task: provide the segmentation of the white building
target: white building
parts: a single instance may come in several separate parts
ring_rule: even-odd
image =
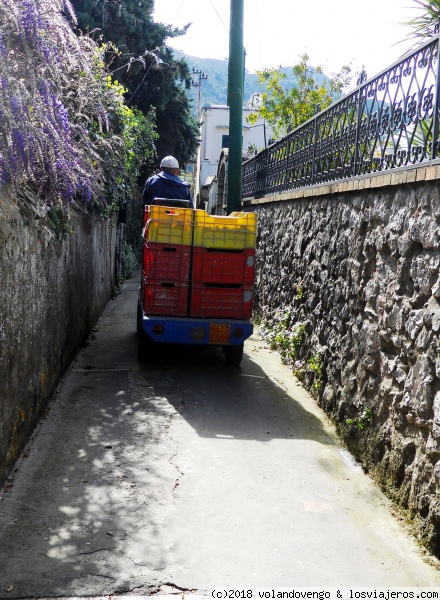
[[[217,177],[218,166],[222,150],[229,147],[229,107],[221,105],[206,105],[201,108],[200,115],[200,144],[194,168],[194,200],[197,208],[207,208],[208,199],[212,205],[213,200],[209,198],[213,183],[213,178]],[[259,105],[260,95],[255,93],[249,101],[243,111],[243,156],[250,156],[268,146],[271,135],[271,129],[261,118],[254,125],[249,124],[246,119],[251,114],[256,112]]]

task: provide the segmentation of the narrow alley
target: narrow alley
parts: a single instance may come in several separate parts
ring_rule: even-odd
[[[327,418],[280,361],[278,355],[266,348],[256,334],[245,343],[245,356],[240,367],[227,367],[220,349],[193,349],[160,356],[151,364],[137,365],[136,306],[138,279],[127,280],[120,295],[108,305],[90,341],[74,361],[0,497],[0,598],[84,597],[125,594],[139,595],[178,590],[201,593],[217,588],[376,586],[440,586],[440,572],[434,561],[420,551],[392,510],[390,503],[340,445]]]

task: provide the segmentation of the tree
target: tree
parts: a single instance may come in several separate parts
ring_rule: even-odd
[[[190,102],[183,90],[190,87],[191,77],[188,66],[184,60],[175,60],[172,50],[165,45],[167,39],[182,35],[189,25],[182,29],[154,22],[153,18],[154,0],[145,0],[72,0],[76,13],[80,30],[93,32],[94,37],[101,36],[104,42],[111,43],[114,48],[106,54],[106,60],[113,74],[127,90],[125,97],[129,106],[136,107],[147,115],[153,106],[156,115],[158,131],[157,150],[159,156],[173,152],[182,165],[191,161],[197,147],[198,129],[195,119],[191,114]],[[169,65],[168,69],[159,71],[154,69],[155,55]]]
[[[262,95],[262,105],[257,113],[251,115],[248,119],[251,123],[255,123],[258,118],[263,118],[272,126],[275,136],[280,137],[288,133],[315,115],[318,110],[323,110],[335,100],[348,85],[351,79],[351,66],[343,66],[341,71],[330,79],[326,78],[321,67],[312,68],[308,62],[309,56],[305,53],[299,56],[300,62],[292,68],[297,82],[295,87],[288,89],[282,85],[287,75],[280,69],[266,69],[258,72],[259,82],[265,86],[266,90]]]

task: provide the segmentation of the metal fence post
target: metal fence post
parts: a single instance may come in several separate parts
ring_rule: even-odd
[[[318,115],[320,111],[320,105],[316,105],[315,110],[314,124],[313,143],[313,150],[312,165],[311,182],[312,186],[316,181],[316,162],[315,164],[316,158],[317,136],[318,129],[317,124],[318,126]]]
[[[360,75],[358,81],[359,88],[357,104],[357,111],[356,132],[355,145],[354,164],[354,168],[352,176],[358,175],[358,165],[360,158],[359,146],[361,130],[362,112],[362,96],[363,84],[367,79],[367,75],[364,69]]]
[[[436,87],[434,109],[433,119],[432,138],[431,159],[437,158],[438,154],[438,148],[437,150],[439,135],[439,121],[440,99],[440,35],[437,44],[437,58],[436,81]]]

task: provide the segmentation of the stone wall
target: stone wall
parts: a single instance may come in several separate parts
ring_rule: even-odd
[[[115,283],[115,260],[116,230],[114,221],[93,216],[86,211],[72,210],[70,221],[49,224],[46,213],[33,198],[17,200],[8,195],[3,189],[0,193],[0,454],[0,482],[4,481],[25,444],[67,367],[90,332],[111,296]]]
[[[313,197],[313,190],[291,193],[296,199],[278,198],[254,200],[249,208],[258,212],[257,268],[255,314],[267,322],[273,321],[276,310],[289,308],[293,322],[302,325],[306,334],[291,365],[335,423],[350,449],[393,500],[401,505],[419,540],[440,557],[440,499],[438,492],[440,481],[440,194],[437,180],[410,183],[377,187],[363,185],[342,193],[334,185],[329,193]],[[323,359],[320,368],[310,368],[318,355]]]

